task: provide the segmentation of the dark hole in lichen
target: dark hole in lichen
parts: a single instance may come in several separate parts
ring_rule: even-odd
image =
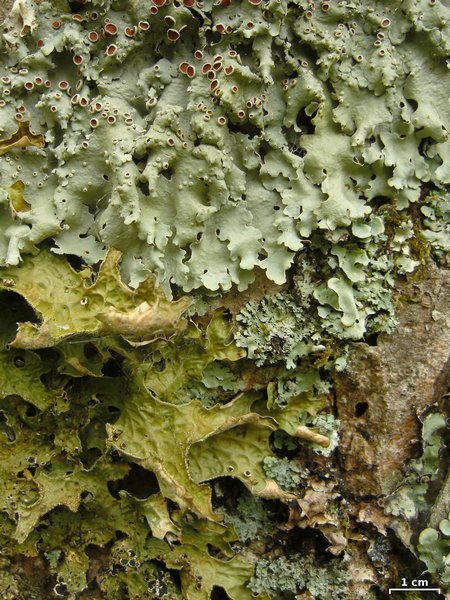
[[[166,502],[169,513],[173,512],[174,511],[179,511],[180,509],[180,507],[178,503],[170,499],[167,499]]]
[[[102,451],[98,448],[90,448],[82,452],[80,459],[85,469],[91,469],[97,461],[102,455]]]
[[[288,147],[289,151],[293,154],[300,157],[304,157],[306,155],[306,151],[301,147],[295,144],[289,142]]]
[[[68,4],[69,4],[69,8],[71,13],[79,13],[86,9],[86,2],[79,1],[75,0],[70,0]]]
[[[210,486],[212,490],[212,505],[215,510],[219,510],[223,508],[229,512],[235,511],[238,499],[242,496],[248,495],[249,493],[241,480],[236,477],[230,476],[223,476],[215,479],[210,482]]]
[[[145,196],[149,196],[149,186],[148,181],[144,180],[140,180],[137,182],[137,186]]]
[[[407,101],[409,105],[410,105],[414,112],[418,109],[418,102],[415,100],[411,98],[407,98]]]
[[[32,465],[28,466],[28,471],[31,475],[33,478],[37,469],[37,465],[35,466],[30,466]]]
[[[135,154],[133,154],[132,158],[133,162],[138,168],[140,172],[141,173],[142,173],[146,165],[146,161],[145,161],[143,156],[138,156]]]
[[[99,358],[100,354],[98,350],[94,344],[90,342],[89,342],[84,345],[83,352],[85,358],[89,360],[95,358],[93,357]]]
[[[379,332],[375,332],[370,334],[365,337],[365,342],[370,346],[377,346]]]
[[[302,134],[306,134],[310,135],[314,134],[315,128],[314,124],[312,122],[312,115],[307,115],[303,107],[298,113],[296,119],[296,125],[300,130]]]
[[[208,44],[212,45],[216,44],[220,42],[222,37],[221,34],[216,31],[212,31],[211,29],[207,29],[205,33],[205,37],[208,43]]]
[[[263,162],[265,157],[270,150],[270,146],[267,142],[263,140],[260,144],[258,150],[258,152]]]
[[[426,158],[428,149],[432,146],[432,139],[428,137],[424,137],[420,142],[419,146],[418,147],[418,151],[420,155]]]
[[[159,173],[163,176],[168,180],[170,181],[172,177],[173,173],[173,170],[170,168],[172,167],[168,167],[164,169]]]
[[[228,595],[222,587],[220,586],[215,585],[212,590],[211,593],[211,600],[229,600],[229,596]]]
[[[151,495],[159,492],[159,486],[158,481],[154,473],[134,463],[130,464],[130,470],[126,476],[120,480],[109,481],[107,485],[110,493],[115,499],[120,499],[119,491],[124,490],[137,499],[146,499]]]
[[[301,43],[294,41],[291,46],[290,50],[290,54],[295,57],[296,60],[305,61],[311,65],[316,64],[319,59],[319,55],[317,51],[313,46],[308,43]],[[297,6],[296,8],[292,10],[298,10]],[[293,3],[293,8],[295,5]]]
[[[390,198],[383,196],[376,196],[371,199],[370,203],[373,208],[378,209],[382,207],[387,205],[391,205],[391,201]]]
[[[355,416],[359,418],[363,416],[367,411],[369,407],[368,403],[366,402],[360,402],[355,405]]]
[[[280,535],[280,539],[283,543],[284,553],[286,557],[300,553],[306,555],[313,551],[317,558],[317,562],[324,562],[321,557],[328,556],[327,549],[329,546],[329,542],[321,532],[310,527],[306,529],[295,528],[289,531],[284,539]]]
[[[28,417],[32,418],[36,416],[37,415],[39,411],[38,410],[34,405],[30,404],[26,407],[25,414]]]
[[[232,121],[228,121],[228,129],[233,133],[242,133],[252,139],[261,135],[261,129],[254,125],[248,122],[243,123],[239,122],[233,123]]]
[[[226,559],[226,556],[224,556],[222,551],[217,547],[209,543],[207,545],[208,554],[213,557],[219,559]]]
[[[58,362],[60,358],[60,354],[56,349],[52,348],[46,348],[42,349],[38,349],[34,351],[39,355],[41,359],[47,363],[56,363]]]
[[[87,86],[92,93],[92,96],[97,95],[98,95],[99,92],[96,80],[86,79],[85,81],[87,85]]]
[[[71,254],[67,254],[66,257],[67,261],[75,271],[79,272],[80,271],[86,266],[82,258],[76,255]]]
[[[119,377],[123,375],[122,366],[123,361],[124,357],[117,353],[112,350],[110,350],[111,357],[106,361],[102,368],[102,374],[108,377]]]
[[[17,332],[17,324],[21,322],[39,323],[39,319],[32,307],[20,294],[11,290],[0,290],[0,311],[2,318],[0,325],[0,342],[7,344],[13,340]]]

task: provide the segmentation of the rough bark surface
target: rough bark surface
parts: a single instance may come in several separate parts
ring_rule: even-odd
[[[342,426],[339,454],[347,490],[356,496],[390,494],[402,480],[404,464],[410,458],[420,437],[420,421],[418,417],[428,407],[441,403],[449,385],[450,311],[450,283],[447,269],[440,269],[430,262],[423,278],[405,285],[399,290],[400,302],[398,315],[399,325],[392,335],[383,334],[378,337],[376,345],[356,344],[349,369],[336,378],[336,394],[337,410]]]

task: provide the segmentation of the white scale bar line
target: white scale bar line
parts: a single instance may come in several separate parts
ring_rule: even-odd
[[[411,588],[406,588],[402,587],[404,588],[389,588],[389,594],[396,591],[409,591],[424,592],[429,591],[427,592],[435,591],[439,593],[441,593],[441,592],[440,588],[423,588],[419,587]]]

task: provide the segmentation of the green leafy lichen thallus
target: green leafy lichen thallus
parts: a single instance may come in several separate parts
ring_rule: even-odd
[[[422,457],[410,461],[405,479],[396,491],[386,499],[385,511],[397,518],[394,524],[394,530],[403,543],[424,562],[428,570],[442,585],[447,586],[450,582],[450,570],[449,566],[450,558],[450,530],[448,518],[439,519],[436,527],[429,522],[434,512],[439,499],[433,498],[432,502],[429,501],[429,493],[442,471],[442,462],[441,457],[445,442],[446,420],[443,414],[436,412],[431,412],[423,418],[422,439]],[[447,482],[442,489],[444,505],[448,506]],[[422,526],[428,522],[427,528]]]
[[[216,311],[204,328],[187,318],[190,299],[168,300],[150,277],[134,290],[120,282],[119,267],[120,253],[110,250],[97,272],[90,266],[76,272],[65,259],[42,250],[37,256],[27,256],[19,267],[4,268],[1,292],[16,307],[27,303],[29,320],[16,324],[14,310],[7,314],[14,326],[2,329],[3,349],[0,353],[1,476],[5,489],[0,532],[9,557],[15,555],[14,542],[25,555],[37,544],[49,561],[50,572],[56,579],[55,587],[76,595],[89,587],[89,547],[108,547],[106,571],[95,575],[96,584],[106,596],[140,598],[143,591],[155,585],[156,560],[182,573],[180,593],[187,598],[207,598],[218,581],[235,600],[252,596],[246,586],[253,573],[253,563],[231,549],[229,542],[238,538],[231,521],[224,525],[223,513],[214,511],[210,482],[220,477],[237,479],[254,497],[287,502],[296,495],[283,489],[263,466],[273,454],[268,440],[273,431],[282,429],[295,436],[295,429],[310,430],[301,423],[322,407],[307,391],[284,409],[266,406],[264,385],[245,391],[243,382],[221,402],[221,379],[210,383],[212,396],[218,399],[209,407],[191,396],[191,380],[201,381],[209,365],[230,365],[242,359],[245,351],[236,347],[230,336],[231,327],[223,310]],[[116,571],[124,559],[137,575],[133,585]],[[214,558],[208,554],[207,543],[223,549],[223,555]],[[179,541],[179,552],[175,555],[169,541]],[[138,477],[141,483],[136,488],[125,483]],[[167,589],[178,589],[171,578]],[[141,306],[148,317],[142,322]]]
[[[188,291],[204,287],[211,290],[246,289],[258,266],[276,283],[283,283],[295,256],[313,232],[366,239],[373,231],[373,215],[382,198],[400,211],[419,199],[422,183],[439,187],[449,182],[448,159],[450,111],[443,82],[447,80],[448,14],[442,4],[405,1],[399,6],[327,3],[320,5],[244,2],[237,16],[235,7],[206,3],[199,7],[139,1],[89,2],[78,15],[70,11],[68,2],[16,2],[4,25],[0,109],[0,146],[3,157],[1,184],[5,209],[8,199],[13,210],[19,184],[23,198],[22,207],[3,223],[2,265],[18,264],[23,254],[36,252],[37,245],[47,239],[54,253],[77,255],[90,265],[99,261],[110,244],[124,253],[121,269],[124,280],[135,287],[153,271],[167,292],[172,283]],[[358,313],[349,280],[328,281],[329,292],[338,295],[345,326],[351,328]]]
[[[446,93],[450,17],[442,3],[408,0],[397,3],[270,1],[118,0],[15,0],[7,13],[0,38],[0,478],[4,491],[0,504],[0,593],[6,599],[90,598],[207,600],[220,588],[233,600],[306,592],[320,598],[346,596],[345,560],[317,568],[312,555],[268,561],[263,552],[274,529],[267,507],[276,502],[284,509],[303,492],[309,475],[295,460],[284,460],[273,451],[303,445],[305,451],[330,455],[338,444],[338,421],[321,412],[329,387],[321,371],[345,368],[345,343],[394,327],[392,292],[395,275],[412,272],[431,250],[439,258],[449,249],[448,207],[450,110]],[[217,490],[239,486],[258,515],[252,526],[243,526],[244,500],[234,510],[221,510]],[[438,533],[422,533],[419,552],[438,572],[446,558],[431,564],[429,540],[444,549],[447,525]],[[234,303],[233,293],[245,291],[256,280],[245,301]],[[251,296],[260,281],[275,293]],[[40,583],[27,575],[35,568],[47,573]]]

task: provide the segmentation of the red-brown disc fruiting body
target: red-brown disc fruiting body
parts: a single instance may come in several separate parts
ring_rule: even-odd
[[[118,31],[118,28],[116,24],[112,22],[108,22],[105,26],[104,29],[105,33],[109,36],[113,36],[117,35]]]
[[[176,41],[180,38],[180,34],[177,30],[170,28],[169,30],[168,28],[167,35],[166,33],[168,39],[173,42]]]
[[[111,45],[108,45],[105,51],[105,55],[111,57],[115,55],[117,50],[117,45],[113,44],[109,44]]]

